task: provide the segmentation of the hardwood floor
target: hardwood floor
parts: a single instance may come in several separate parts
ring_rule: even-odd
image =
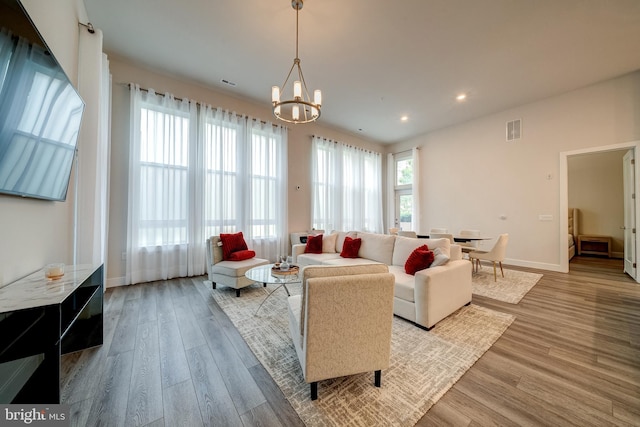
[[[473,303],[516,315],[517,319],[494,345],[431,409],[419,422],[418,426],[543,425],[640,425],[640,286],[615,266],[600,268],[576,260],[568,274],[541,271],[544,276],[517,306],[474,295]],[[212,290],[203,284],[201,277],[164,281],[110,289],[105,293],[105,329],[103,346],[63,356],[63,402],[71,404],[72,425],[200,426],[294,426],[303,424],[268,374],[249,349],[233,325],[211,297]],[[528,271],[536,270],[508,267]]]

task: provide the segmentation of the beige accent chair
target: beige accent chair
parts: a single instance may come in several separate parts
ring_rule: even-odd
[[[502,262],[505,258],[507,243],[508,245],[509,235],[505,233],[500,235],[492,249],[488,252],[480,251],[473,251],[468,253],[473,266],[475,260],[475,267],[477,272],[481,267],[480,261],[484,260],[493,262],[494,281],[497,281],[496,264],[497,262],[499,264],[502,276],[504,278],[504,274],[502,266]]]
[[[221,244],[221,240],[219,236],[213,236],[206,240],[207,256],[207,264],[208,280],[204,283],[211,284],[212,288],[216,290],[216,285],[219,284],[236,289],[236,296],[240,297],[240,289],[255,283],[248,279],[244,274],[250,269],[262,265],[270,264],[268,260],[255,257],[253,258],[241,261],[233,261],[223,260],[223,256]]]
[[[303,371],[304,380],[310,384],[311,400],[318,399],[318,381],[371,371],[375,372],[374,386],[381,387],[381,370],[388,368],[390,360],[394,291],[394,277],[382,263],[350,266],[307,266],[302,271],[302,294],[288,297],[288,306],[290,333]]]

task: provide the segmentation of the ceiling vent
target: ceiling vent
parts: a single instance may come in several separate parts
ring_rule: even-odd
[[[520,139],[522,134],[522,129],[521,118],[516,120],[510,121],[506,123],[506,141],[508,142]]]

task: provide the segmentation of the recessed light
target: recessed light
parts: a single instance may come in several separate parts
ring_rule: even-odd
[[[458,95],[457,94],[456,99],[458,101],[464,101],[467,97],[468,96],[464,93],[462,93]]]
[[[409,117],[405,115],[401,117],[400,120],[404,122],[408,121]]]

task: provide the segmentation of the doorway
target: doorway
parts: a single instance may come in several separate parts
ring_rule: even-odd
[[[611,238],[614,258],[605,263],[602,259],[583,257],[576,257],[573,262],[576,268],[614,268],[622,267],[625,254],[629,265],[634,265],[633,270],[624,270],[638,282],[635,266],[636,254],[634,250],[637,246],[637,234],[631,232],[631,224],[638,224],[637,211],[637,199],[631,199],[631,193],[635,192],[634,188],[639,188],[636,162],[629,162],[630,167],[623,175],[623,157],[629,153],[634,156],[637,151],[638,141],[633,142],[560,153],[560,199],[561,211],[566,213],[560,216],[561,238],[561,270],[569,272],[569,261],[566,246],[566,233],[568,222],[566,214],[568,207],[582,209],[580,212],[582,225],[578,226],[581,234],[605,235]],[[629,183],[633,188],[626,194],[624,189],[629,187]],[[625,197],[631,203],[625,204]],[[572,182],[570,187],[570,173]]]

